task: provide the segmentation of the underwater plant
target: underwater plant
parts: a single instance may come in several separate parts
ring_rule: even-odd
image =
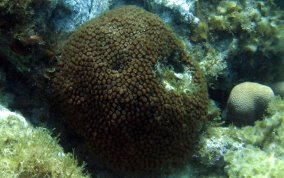
[[[214,31],[226,33],[238,34],[239,46],[241,50],[253,53],[258,52],[269,54],[270,53],[277,53],[282,48],[281,44],[283,40],[283,13],[275,7],[273,3],[260,1],[256,2],[252,1],[252,0],[244,2],[223,0],[219,2],[216,8],[216,11],[211,13],[209,12],[208,20],[208,24],[210,31]]]
[[[198,153],[196,154],[201,164],[210,167],[218,167],[224,170],[225,174],[230,177],[239,177],[243,178],[254,177],[283,177],[284,163],[283,154],[284,156],[284,121],[283,123],[284,115],[284,101],[279,97],[275,97],[270,103],[267,110],[268,114],[264,116],[263,120],[256,121],[254,125],[238,128],[231,126],[227,127],[219,126],[208,127],[207,132],[202,136]]]
[[[219,78],[227,76],[229,72],[228,69],[228,65],[224,55],[223,53],[215,49],[212,45],[208,44],[201,45],[197,45],[192,48],[188,49],[189,52],[194,60],[198,61],[198,64],[201,69],[205,74],[208,87],[213,89],[219,86],[218,82]],[[225,85],[224,83],[223,86]]]
[[[171,30],[158,17],[135,6],[125,6],[106,13],[81,26],[70,38],[63,49],[62,57],[52,78],[53,98],[53,110],[64,115],[65,121],[78,133],[84,137],[90,149],[101,162],[109,168],[118,172],[141,174],[167,172],[182,168],[191,157],[194,144],[197,140],[202,126],[206,118],[208,97],[206,85],[203,74],[196,64],[186,53],[182,44]],[[164,85],[163,81],[173,84],[179,84],[175,89],[170,90]],[[184,90],[184,86],[192,86],[193,91]],[[166,75],[158,71],[168,71]],[[183,80],[183,76],[187,81]]]
[[[47,129],[41,128],[35,128],[28,123],[23,116],[10,111],[2,106],[0,106],[0,177],[39,177],[54,178],[58,177],[71,178],[86,178],[91,177],[83,172],[83,167],[79,166],[73,155],[69,153],[64,153],[63,148],[59,145],[57,140],[51,137],[50,133]]]
[[[215,74],[217,80],[212,80],[212,74],[208,75],[209,86],[214,92],[223,91],[229,92],[232,87],[238,83],[245,81],[257,81],[263,83],[281,82],[284,80],[283,75],[284,71],[283,62],[283,50],[284,39],[283,20],[284,14],[282,10],[277,7],[273,1],[256,1],[252,0],[246,1],[231,0],[209,1],[197,1],[196,15],[201,21],[191,29],[190,40],[194,44],[191,51],[195,52],[203,48],[206,54],[211,54],[206,51],[215,51],[227,65],[225,69],[221,73],[217,70]],[[199,58],[199,53],[196,58],[203,66],[206,62],[209,66],[211,61],[217,57],[213,55],[204,55],[203,58]],[[192,56],[196,56],[194,52]],[[226,87],[223,83],[227,83]]]
[[[50,29],[49,22],[52,12],[55,8],[56,4],[56,0],[47,1],[39,0],[4,0],[0,2],[0,39],[1,43],[0,50],[0,54],[3,59],[4,63],[9,63],[10,68],[14,68],[25,77],[31,77],[32,74],[40,71],[40,65],[46,65],[49,61],[51,57],[48,55],[56,50],[51,47],[55,47],[55,44],[51,45],[50,42],[58,36]]]
[[[255,125],[256,126],[246,127],[238,131],[238,136],[246,146],[242,150],[234,151],[228,151],[224,158],[226,162],[225,170],[230,177],[254,177],[258,176],[269,177],[283,177],[284,163],[283,154],[284,156],[284,121],[283,123],[284,115],[284,101],[279,97],[275,97],[269,105],[268,110],[268,115],[261,121],[257,121]]]

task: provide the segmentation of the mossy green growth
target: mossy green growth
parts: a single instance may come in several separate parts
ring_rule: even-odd
[[[206,22],[200,22],[193,31],[193,33],[191,39],[193,42],[206,41],[208,40],[208,34],[209,30],[208,25]]]
[[[228,151],[225,155],[225,160],[227,163],[225,170],[230,177],[284,177],[284,103],[283,99],[276,97],[270,104],[268,109],[269,115],[262,120],[256,122],[254,126],[246,127],[242,128],[237,132],[238,136],[245,145],[244,149],[239,150],[235,151]]]
[[[269,104],[268,111],[269,115],[264,117],[266,118],[264,119],[256,122],[254,127],[245,127],[241,129],[240,136],[245,143],[254,145],[266,150],[275,152],[276,150],[282,156],[284,156],[284,100],[279,97],[277,97]],[[270,148],[272,145],[273,149],[271,151]]]
[[[225,156],[225,160],[228,164],[225,168],[226,173],[232,178],[249,178],[253,177],[260,178],[274,178],[283,177],[284,175],[284,160],[275,156],[273,152],[269,153],[264,151],[257,147],[251,146],[249,146],[241,150],[237,150],[232,152],[228,152]]]
[[[224,172],[228,177],[237,178],[264,177],[284,177],[284,100],[279,97],[275,97],[268,106],[268,115],[264,116],[263,120],[257,121],[254,126],[247,126],[242,128],[238,128],[231,126],[225,127],[214,125],[208,128],[206,133],[204,133],[200,140],[200,145],[197,154],[196,154],[201,164],[208,167],[214,167],[224,168]]]
[[[214,80],[209,74],[207,78],[209,82],[209,88],[215,90],[229,91],[235,83],[240,83],[247,80],[256,80],[265,83],[269,83],[283,81],[284,77],[284,68],[282,64],[284,57],[283,44],[284,46],[284,11],[280,9],[271,1],[262,1],[249,0],[245,1],[227,0],[217,0],[213,1],[199,0],[197,8],[197,15],[200,20],[199,24],[191,28],[191,42],[198,43],[190,48],[202,47],[209,58],[204,59],[205,55],[194,59],[206,61],[202,65],[207,64],[206,60],[216,61],[217,54],[219,53],[223,60],[227,62],[227,66],[221,74],[216,70],[211,70],[222,80]],[[212,46],[213,50],[207,54],[207,46]],[[198,49],[192,52],[193,57],[198,50]],[[219,69],[213,66],[211,68]],[[215,51],[218,53],[211,53]]]
[[[30,3],[32,3],[32,0],[23,0],[19,1],[15,0],[2,0],[0,3],[0,7],[1,9],[5,9],[9,12],[14,12],[16,9],[17,8],[25,10],[27,9]]]
[[[32,1],[33,0],[20,0],[22,1],[14,0],[1,0],[0,3],[0,15],[5,15],[3,16],[9,15],[13,16],[13,20],[14,18],[20,24],[25,22],[29,20],[34,13],[31,7]],[[0,19],[2,19],[1,17]]]
[[[221,110],[218,108],[213,100],[210,100],[208,108],[208,112],[207,117],[211,121],[206,123],[206,132],[204,132],[200,138],[198,146],[196,150],[195,155],[198,159],[202,166],[203,167],[222,167],[224,164],[223,155],[229,150],[234,150],[239,149],[243,147],[242,143],[238,141],[238,137],[236,133],[237,129],[233,127],[221,127],[222,124],[221,119]]]
[[[255,1],[243,1],[245,2],[223,0],[218,3],[216,8],[210,12],[208,12],[208,24],[210,31],[221,31],[223,36],[224,31],[227,35],[234,34],[239,38],[240,42],[240,46],[242,50],[253,53],[257,51],[265,52],[276,53],[281,51],[284,39],[283,24],[283,19],[284,15],[283,11],[279,10],[272,1],[263,2],[261,1],[253,2]]]
[[[90,177],[84,173],[83,168],[79,166],[73,155],[69,153],[65,154],[62,148],[58,145],[58,141],[50,136],[50,132],[43,128],[34,128],[28,124],[22,116],[11,112],[1,106],[0,111],[0,169],[0,177],[35,178],[60,178],[58,177],[67,178],[85,178]]]
[[[228,63],[226,60],[226,52],[221,51],[217,49],[214,45],[209,43],[210,42],[206,42],[204,43],[199,43],[192,46],[187,49],[194,60],[197,61],[199,66],[205,75],[207,83],[207,86],[211,89],[215,89],[222,88],[223,91],[227,86],[228,84],[229,86],[229,82],[219,81],[220,78],[226,78],[230,72],[229,70]]]
[[[198,87],[199,86],[196,86],[192,80],[193,76],[193,71],[189,71],[191,70],[185,65],[181,64],[172,64],[170,65],[161,63],[157,63],[155,67],[155,73],[157,78],[165,89],[170,92],[173,92],[179,95],[180,94],[185,94],[190,95],[197,91]]]
[[[198,152],[196,154],[200,162],[203,166],[210,167],[222,167],[224,166],[224,162],[223,158],[226,153],[230,150],[237,150],[242,148],[243,144],[241,142],[235,141],[237,140],[236,135],[236,131],[234,128],[228,127],[229,128],[223,127],[209,127],[206,133],[203,134],[199,142]]]
[[[194,48],[190,49],[193,58],[197,61],[198,61],[199,66],[205,74],[207,81],[207,85],[211,88],[215,88],[216,86],[216,82],[218,78],[223,76],[227,74],[228,72],[228,68],[226,60],[224,59],[224,55],[219,51],[215,49],[212,45],[208,44],[203,44],[201,45],[196,45]]]

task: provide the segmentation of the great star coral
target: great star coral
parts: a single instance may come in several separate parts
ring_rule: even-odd
[[[174,168],[180,168],[190,159],[194,143],[198,138],[199,132],[206,115],[208,98],[206,86],[203,75],[195,63],[187,55],[182,44],[171,30],[156,16],[139,8],[132,6],[126,6],[107,13],[85,24],[74,33],[64,47],[61,60],[53,77],[52,81],[54,109],[58,112],[63,113],[66,122],[70,124],[73,129],[85,138],[90,148],[102,163],[114,170],[139,173],[154,173],[162,169],[167,172]],[[173,70],[171,77],[177,76],[174,80],[180,80],[178,73],[187,72],[189,77],[187,84],[191,83],[193,90],[189,92],[167,90],[162,82],[165,76],[155,70],[158,63],[162,66],[168,66],[166,70]]]

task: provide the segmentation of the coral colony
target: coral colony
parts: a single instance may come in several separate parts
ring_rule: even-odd
[[[203,76],[197,65],[185,54],[183,47],[172,31],[156,16],[142,9],[132,6],[127,6],[110,11],[91,21],[74,33],[63,49],[62,62],[55,73],[53,79],[55,109],[60,112],[64,111],[67,122],[70,122],[73,128],[85,137],[90,147],[107,166],[118,171],[150,173],[162,169],[168,169],[182,166],[190,158],[193,144],[198,137],[198,133],[206,116],[207,100],[207,91]],[[158,62],[172,67],[172,71],[181,72],[191,71],[192,78],[191,85],[195,86],[195,90],[188,93],[174,90],[166,91],[159,80],[180,80],[179,76],[173,75],[157,75],[153,69]]]
[[[200,0],[8,0],[1,0],[0,5],[0,177],[89,178],[147,178],[226,177],[239,178],[262,177],[284,177],[284,120],[284,8],[282,0],[220,0],[216,1]]]

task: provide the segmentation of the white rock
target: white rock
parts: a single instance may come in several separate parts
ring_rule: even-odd
[[[59,19],[56,22],[57,29],[63,31],[71,31],[75,30],[78,26],[91,19],[91,18],[99,16],[100,14],[109,9],[110,1],[112,0],[64,0],[61,2],[63,6],[70,10],[70,13],[62,14],[65,18]]]
[[[195,10],[195,0],[144,0],[154,9],[157,7],[165,7],[171,10],[181,16],[181,20],[185,22],[198,24],[197,23],[199,22],[199,18],[193,15]]]
[[[0,105],[0,120],[6,120],[10,118],[8,117],[14,117],[18,119],[22,124],[25,128],[26,127],[28,126],[28,123],[24,117],[18,113],[14,112],[11,111],[4,107],[5,106]]]

